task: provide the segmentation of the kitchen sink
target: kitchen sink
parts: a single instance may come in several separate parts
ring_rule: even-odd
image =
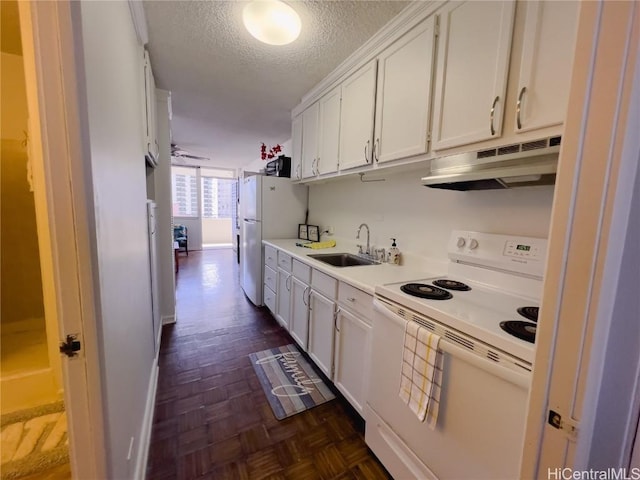
[[[348,253],[333,253],[329,254],[317,254],[307,255],[309,257],[330,265],[338,267],[363,266],[366,265],[376,265],[380,262],[357,255]]]

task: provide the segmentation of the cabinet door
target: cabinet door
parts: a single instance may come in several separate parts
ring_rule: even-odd
[[[515,7],[515,1],[469,1],[454,3],[445,8],[440,17],[440,31],[434,101],[433,150],[439,150],[469,144],[501,136],[506,89]]]
[[[277,274],[278,279],[277,284],[276,311],[276,318],[281,325],[286,329],[289,330],[291,303],[291,295],[292,275],[289,273],[279,268]]]
[[[371,337],[371,326],[350,313],[339,309],[337,314],[336,333],[334,384],[357,411],[363,416],[369,375],[368,371]]]
[[[302,178],[308,178],[316,175],[316,165],[318,153],[318,137],[319,115],[319,104],[316,102],[305,110],[302,115],[303,116],[302,141]]]
[[[341,96],[341,88],[337,87],[324,96],[319,102],[320,111],[319,142],[318,158],[316,164],[316,170],[318,174],[331,173],[337,171],[339,158],[340,118]]]
[[[312,290],[309,301],[310,306],[309,321],[309,334],[308,351],[309,355],[321,370],[327,377],[332,378],[333,355],[334,339],[334,324],[335,302]]]
[[[292,180],[302,180],[302,128],[303,124],[302,114],[292,120],[292,155],[291,176]]]
[[[430,105],[435,39],[435,19],[433,16],[409,32],[384,51],[378,58],[378,71],[374,154],[375,162],[384,162],[426,153],[430,115]]]
[[[521,63],[518,87],[518,103],[516,109],[515,132],[523,132],[563,124],[567,106],[576,39],[576,34],[580,3],[575,1],[558,2],[553,1],[526,2],[526,15]]]
[[[153,75],[148,53],[145,49],[144,54],[144,74],[145,108],[145,149],[147,153],[147,158],[150,163],[157,165],[159,154],[159,147],[157,139],[156,114],[156,104],[155,81]]]
[[[342,170],[372,163],[374,113],[375,105],[376,77],[377,61],[374,60],[359,70],[342,83],[342,101],[340,117],[340,145],[339,154],[341,171]]]
[[[289,331],[291,335],[301,348],[305,351],[307,350],[308,330],[308,321],[309,315],[308,300],[309,286],[292,276],[291,285],[291,296],[290,327]]]

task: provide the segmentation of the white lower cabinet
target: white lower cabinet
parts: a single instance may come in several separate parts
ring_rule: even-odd
[[[335,342],[335,368],[333,380],[336,386],[358,412],[363,416],[368,384],[368,368],[367,361],[370,351],[371,325],[348,312],[341,309],[337,312]]]
[[[360,414],[364,415],[369,378],[368,360],[370,355],[371,345],[371,319],[373,300],[372,296],[341,281],[339,287],[339,305],[336,316],[334,367],[333,381],[337,388]]]
[[[292,274],[278,267],[277,276],[277,285],[276,308],[275,316],[280,325],[289,331],[291,304],[291,290]]]
[[[373,309],[373,299],[371,295],[291,257],[283,251],[277,251],[278,262],[275,287],[272,281],[265,281],[264,290],[265,302],[279,323],[286,328],[301,350],[306,351],[316,365],[334,384],[359,414],[364,416],[369,375],[368,362],[371,346],[371,320]],[[273,277],[273,269],[265,264],[265,277]]]
[[[334,332],[335,310],[336,305],[335,300],[328,298],[313,290],[310,295],[309,332],[308,351],[309,355],[319,368],[327,377],[332,378],[333,363],[334,355]]]
[[[289,333],[303,350],[307,352],[309,310],[308,303],[308,298],[310,291],[310,286],[294,276],[291,281],[291,309],[290,314]]]

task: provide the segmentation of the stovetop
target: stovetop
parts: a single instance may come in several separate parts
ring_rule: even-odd
[[[504,331],[500,326],[501,322],[514,320],[529,322],[517,310],[522,307],[537,307],[540,303],[534,296],[530,297],[507,292],[489,285],[457,277],[440,276],[411,282],[409,283],[432,285],[435,280],[453,280],[462,282],[469,286],[471,290],[448,290],[452,297],[448,299],[433,299],[420,298],[404,292],[401,287],[409,282],[396,283],[376,287],[375,291],[376,295],[388,299],[402,307],[423,315],[523,360],[532,364],[534,355],[534,344],[518,338]]]

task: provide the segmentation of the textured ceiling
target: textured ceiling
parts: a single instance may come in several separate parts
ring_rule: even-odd
[[[149,52],[157,86],[171,91],[173,112],[172,129],[173,142],[191,153],[211,158],[210,165],[221,167],[242,167],[258,158],[261,141],[269,146],[289,140],[291,126],[290,111],[306,93],[409,3],[402,1],[297,1],[287,2],[301,15],[302,31],[299,38],[290,45],[272,46],[260,43],[244,29],[241,16],[245,1],[145,1],[144,6],[149,32]]]

